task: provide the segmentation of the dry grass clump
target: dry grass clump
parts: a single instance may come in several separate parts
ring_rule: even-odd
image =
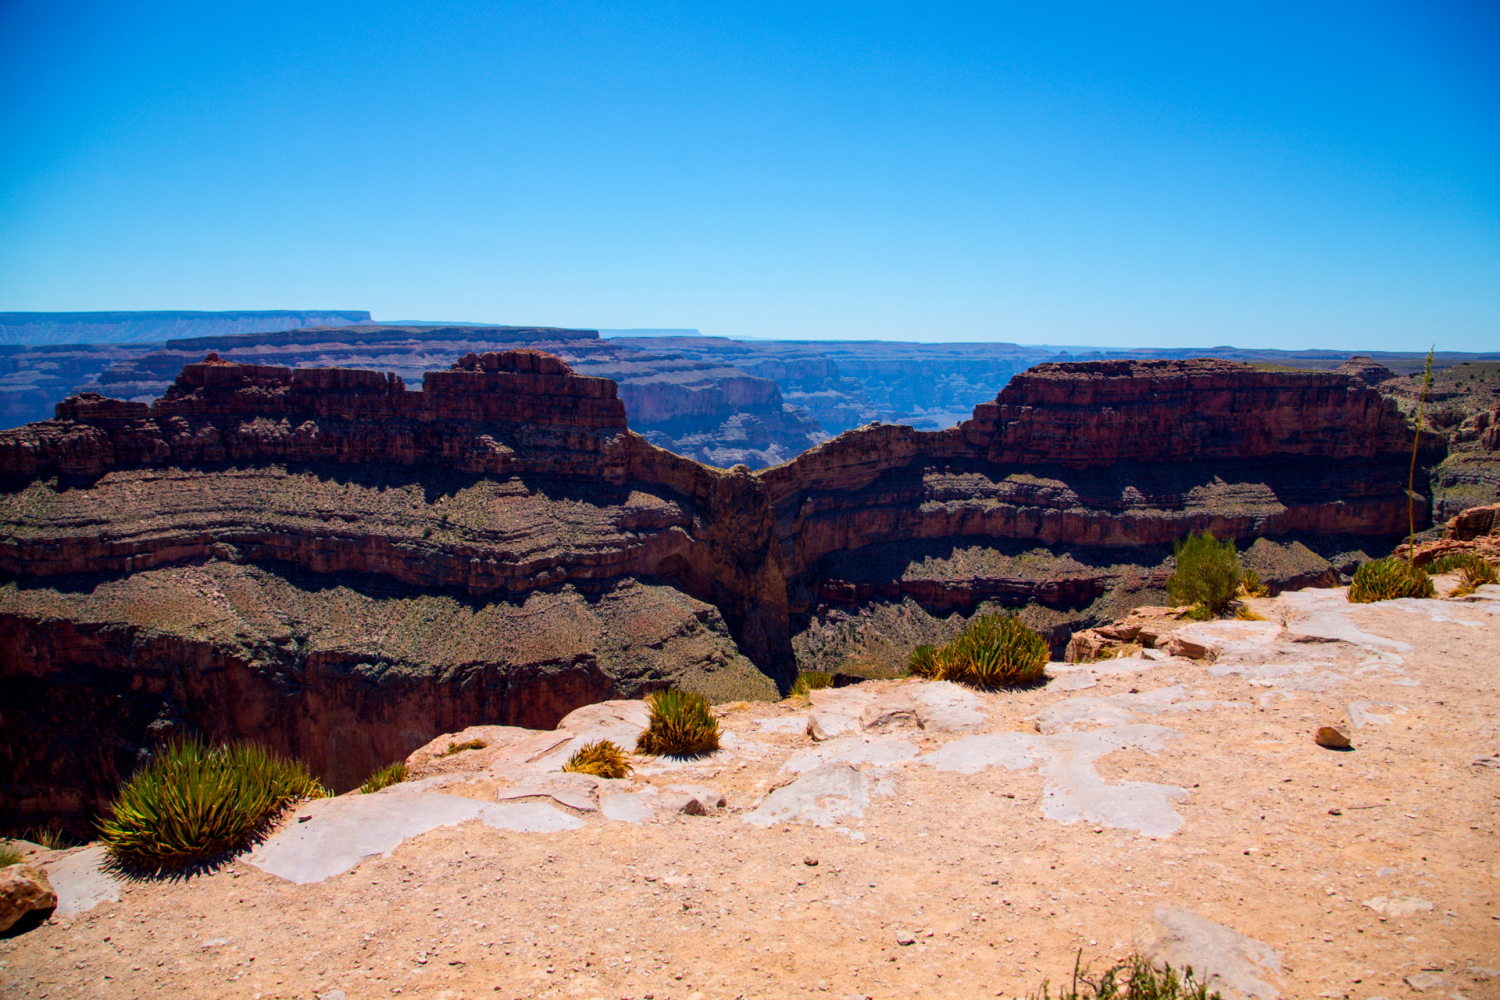
[[[1467,563],[1460,568],[1460,585],[1453,591],[1451,596],[1460,597],[1474,593],[1479,586],[1500,582],[1500,570],[1494,564],[1477,557],[1471,562]]]
[[[1356,570],[1348,592],[1348,602],[1365,603],[1401,598],[1433,598],[1436,592],[1427,572],[1402,559],[1388,557],[1362,563]]]
[[[1242,597],[1269,597],[1269,589],[1260,579],[1257,572],[1253,570],[1244,570],[1239,585],[1239,592]]]
[[[101,838],[114,863],[128,869],[159,874],[201,864],[247,844],[285,807],[297,801],[330,794],[301,763],[277,756],[257,744],[241,743],[216,746],[191,738],[163,747],[150,762],[121,787],[108,816],[99,823]]]
[[[790,691],[790,697],[806,697],[811,690],[830,688],[833,683],[832,673],[821,671],[804,671],[799,674]]]
[[[20,863],[24,860],[26,854],[10,840],[0,843],[0,868]]]
[[[615,779],[626,778],[634,769],[628,761],[625,752],[611,740],[601,740],[583,746],[572,754],[562,768],[563,772],[573,772],[589,774],[602,778]]]
[[[701,695],[676,689],[668,689],[651,694],[647,699],[650,710],[649,726],[637,738],[637,749],[646,754],[691,757],[707,755],[719,749],[719,726],[712,714],[707,699]]]
[[[483,749],[487,747],[488,743],[481,739],[473,739],[460,743],[450,742],[445,750],[440,756],[444,757],[451,756],[466,751]]]
[[[912,675],[937,680],[949,680],[986,688],[1024,685],[1042,680],[1050,651],[1045,639],[1011,615],[987,615],[973,618],[958,637],[941,647],[919,646],[912,651],[908,669]]]
[[[369,794],[406,780],[407,768],[405,761],[398,761],[374,771],[362,784],[360,789],[362,793]]]
[[[1206,983],[1198,982],[1190,965],[1181,976],[1169,964],[1158,973],[1148,960],[1137,955],[1115,964],[1094,978],[1076,964],[1071,987],[1060,990],[1056,1000],[1223,1000],[1219,992],[1209,993]],[[1032,994],[1032,1000],[1052,1000],[1048,983],[1044,981],[1039,992]]]

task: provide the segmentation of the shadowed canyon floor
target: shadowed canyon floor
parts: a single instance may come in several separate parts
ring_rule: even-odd
[[[1500,587],[1487,586],[1471,599],[1348,604],[1341,589],[1307,590],[1249,602],[1265,620],[1192,624],[1178,630],[1213,652],[1208,658],[1141,657],[1054,666],[1045,688],[993,694],[905,679],[814,692],[811,701],[720,705],[725,749],[699,762],[641,758],[632,778],[606,782],[557,772],[571,746],[606,735],[631,744],[645,716],[639,703],[609,702],[575,711],[552,732],[481,726],[435,740],[410,757],[412,780],[379,793],[322,800],[292,811],[272,838],[214,875],[184,881],[118,884],[91,872],[98,849],[41,855],[64,901],[50,922],[0,943],[0,997],[28,997],[365,997],[503,998],[1014,997],[1068,977],[1077,953],[1097,966],[1150,942],[1166,923],[1186,936],[1174,956],[1206,955],[1227,997],[1500,997],[1499,823],[1500,819]],[[1317,726],[1349,725],[1354,748],[1328,751],[1312,742]],[[488,747],[440,757],[448,742],[486,735]],[[1204,934],[1218,934],[1233,947],[1205,951]]]

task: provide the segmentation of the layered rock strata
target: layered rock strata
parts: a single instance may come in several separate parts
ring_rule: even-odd
[[[187,365],[163,397],[147,405],[84,395],[59,405],[57,419],[0,434],[0,572],[0,643],[9,677],[0,713],[26,731],[0,749],[18,780],[2,801],[13,817],[87,814],[151,741],[181,729],[273,741],[342,786],[437,735],[479,722],[546,726],[577,705],[677,683],[719,697],[765,696],[802,666],[877,667],[990,606],[1018,607],[1060,645],[1072,630],[1157,598],[1171,542],[1197,528],[1256,543],[1269,576],[1327,578],[1341,552],[1406,531],[1404,421],[1394,404],[1349,376],[1265,371],[1217,360],[1046,364],[1022,375],[960,427],[933,433],[884,424],[855,430],[767,471],[710,468],[653,446],[628,428],[614,382],[579,375],[554,355],[521,350],[468,355],[412,392],[397,377],[346,369],[300,369],[209,360]]]

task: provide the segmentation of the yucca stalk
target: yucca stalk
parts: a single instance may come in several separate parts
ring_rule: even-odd
[[[1426,359],[1422,389],[1417,410],[1412,453],[1409,474],[1408,497],[1409,530],[1408,545],[1408,560],[1414,567],[1415,549],[1414,541],[1415,531],[1415,474],[1426,399],[1432,380],[1432,367],[1435,343],[1430,348]]]

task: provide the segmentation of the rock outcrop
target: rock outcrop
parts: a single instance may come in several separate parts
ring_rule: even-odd
[[[0,434],[0,643],[7,677],[0,708],[14,737],[0,751],[16,779],[0,801],[13,818],[87,815],[153,742],[191,728],[215,738],[255,736],[302,757],[340,788],[441,733],[481,722],[546,727],[579,705],[678,684],[721,698],[766,696],[801,666],[875,669],[900,663],[913,642],[941,639],[973,611],[1016,606],[1061,649],[1070,632],[1159,599],[1171,542],[1195,528],[1277,549],[1291,576],[1325,579],[1348,553],[1406,531],[1404,421],[1395,405],[1348,376],[1270,371],[1215,360],[1045,364],[1020,377],[961,426],[933,433],[885,424],[856,429],[765,472],[709,467],[656,447],[630,429],[614,382],[579,374],[554,354],[518,349],[466,355],[412,392],[399,377],[367,371],[243,364],[210,357],[185,366],[163,397],[149,404],[85,395],[59,403],[57,418]]]

